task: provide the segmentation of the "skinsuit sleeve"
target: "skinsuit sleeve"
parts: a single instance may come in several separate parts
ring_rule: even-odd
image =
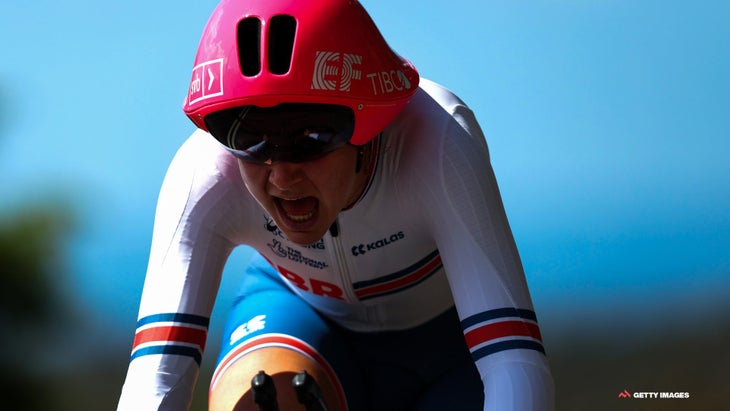
[[[401,131],[403,139],[408,142],[409,160],[401,169],[403,177],[402,192],[428,207],[420,207],[437,243],[469,348],[481,375],[484,386],[485,410],[495,411],[512,410],[554,410],[554,387],[521,262],[507,219],[483,134],[471,110],[448,90],[426,80],[422,86],[428,93],[421,93],[412,101],[404,122],[408,128]]]
[[[242,186],[236,163],[206,134],[197,130],[177,153],[168,170],[160,192],[156,213],[149,261],[140,305],[137,328],[130,363],[118,406],[118,411],[171,410],[179,411],[188,409],[197,377],[207,335],[207,328],[225,263],[237,241],[233,235],[235,222],[228,217],[241,212],[230,208],[242,203],[238,197]]]

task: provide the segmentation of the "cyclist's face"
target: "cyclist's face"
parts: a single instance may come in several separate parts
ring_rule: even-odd
[[[355,173],[357,155],[357,148],[347,145],[315,160],[299,163],[280,162],[269,165],[255,164],[239,160],[239,166],[244,183],[249,191],[272,218],[288,239],[302,245],[312,244],[320,240],[332,224],[341,210],[356,200],[365,186],[367,177],[364,172]]]

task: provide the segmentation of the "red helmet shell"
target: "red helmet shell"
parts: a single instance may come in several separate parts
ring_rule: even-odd
[[[205,116],[216,111],[247,105],[270,107],[283,103],[313,103],[349,106],[355,114],[355,129],[350,141],[354,145],[364,145],[383,130],[397,115],[418,88],[419,74],[410,62],[396,54],[388,45],[364,8],[356,0],[222,0],[213,12],[201,38],[193,70],[189,91],[183,106],[185,113],[200,128],[206,130]],[[269,69],[271,58],[267,53],[271,37],[270,29],[272,18],[289,15],[295,26],[288,71],[278,74]],[[239,23],[256,19],[260,28],[252,49],[258,44],[258,50],[240,51],[243,44],[239,39]],[[254,74],[243,75],[244,57],[260,59],[254,64],[261,68]]]

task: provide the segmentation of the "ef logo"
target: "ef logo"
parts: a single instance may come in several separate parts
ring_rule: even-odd
[[[362,56],[354,54],[318,51],[316,56],[312,81],[311,89],[315,90],[350,91],[352,80],[360,80],[362,77],[362,72],[354,67],[362,64]]]
[[[230,337],[230,344],[233,344],[240,339],[254,332],[262,330],[265,328],[266,319],[266,315],[257,315],[245,323],[236,328],[233,332]]]

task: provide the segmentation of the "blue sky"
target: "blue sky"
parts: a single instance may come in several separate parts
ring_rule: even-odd
[[[422,75],[450,87],[473,108],[486,134],[492,159],[538,311],[549,321],[558,323],[566,315],[609,320],[621,312],[641,310],[648,322],[706,308],[730,295],[730,24],[730,3],[725,1],[577,0],[413,2],[364,0],[364,4],[394,49],[413,61]],[[124,333],[132,332],[148,252],[157,193],[169,161],[193,127],[181,111],[199,35],[216,2],[41,0],[4,2],[0,17],[0,152],[0,208],[9,209],[33,200],[63,199],[80,211],[80,229],[70,244],[70,276],[63,279],[64,290],[81,306],[101,318],[119,320]],[[246,260],[246,252],[237,252],[228,267],[218,310],[223,309]]]

